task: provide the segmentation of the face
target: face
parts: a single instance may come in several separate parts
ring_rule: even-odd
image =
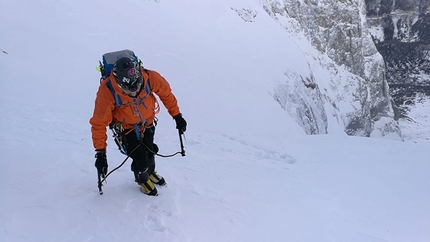
[[[142,85],[143,81],[142,77],[139,76],[139,77],[130,78],[124,77],[123,78],[118,84],[122,89],[126,91],[133,92],[139,90]]]

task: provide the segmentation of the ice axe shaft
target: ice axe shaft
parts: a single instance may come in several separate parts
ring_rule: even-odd
[[[182,134],[181,130],[178,129],[179,139],[180,139],[181,153],[182,156],[185,156],[185,152],[182,138],[183,132]]]
[[[103,185],[101,179],[102,174],[99,170],[98,172],[98,182],[99,194],[102,195],[103,193],[102,187]]]

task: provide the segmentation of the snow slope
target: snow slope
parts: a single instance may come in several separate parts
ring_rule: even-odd
[[[335,135],[306,136],[298,125],[282,110],[269,93],[286,68],[307,74],[306,52],[298,47],[290,36],[261,11],[253,24],[246,23],[230,7],[260,8],[257,1],[142,1],[132,0],[120,3],[116,1],[2,1],[0,12],[0,49],[8,53],[0,53],[1,146],[0,193],[0,241],[218,241],[385,241],[430,242],[429,150],[426,142],[412,143]],[[169,80],[188,124],[185,143],[187,156],[157,160],[157,171],[167,179],[168,186],[160,188],[158,197],[148,197],[139,192],[129,168],[129,162],[109,177],[102,196],[98,195],[89,122],[100,75],[94,69],[103,53],[124,48],[135,50],[148,68],[157,70]],[[180,149],[173,121],[164,109],[160,112],[156,140],[162,154],[171,154]],[[108,153],[110,169],[116,168],[124,159],[110,139]]]

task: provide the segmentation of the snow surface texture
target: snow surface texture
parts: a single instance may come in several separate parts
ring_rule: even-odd
[[[330,117],[330,135],[306,136],[300,126],[273,99],[270,93],[277,82],[276,77],[283,78],[286,70],[306,74],[310,73],[305,60],[306,51],[294,44],[294,39],[261,10],[252,22],[246,22],[234,9],[259,9],[258,3],[230,0],[228,4],[218,1],[128,1],[120,4],[116,1],[1,1],[0,20],[0,47],[1,111],[0,228],[0,241],[24,242],[33,241],[155,241],[249,241],[298,241],[309,242],[342,241],[357,242],[365,241],[430,242],[429,145],[428,139],[420,137],[418,143],[345,136],[341,126]],[[168,186],[159,188],[159,197],[144,196],[134,182],[128,163],[109,177],[102,196],[98,195],[96,172],[89,124],[99,77],[95,69],[102,53],[127,48],[135,50],[147,68],[157,70],[168,79],[189,124],[185,141],[186,157],[157,158],[157,170],[168,181]],[[173,119],[162,109],[156,139],[162,155],[180,150]],[[111,169],[120,164],[125,157],[118,152],[113,142],[109,139],[108,158]],[[407,131],[413,134],[415,126],[409,125]],[[406,135],[412,142],[415,137]]]

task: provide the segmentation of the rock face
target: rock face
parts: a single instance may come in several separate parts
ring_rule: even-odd
[[[301,77],[302,81],[311,79],[314,84],[313,94],[304,94],[308,96],[307,102],[300,105],[294,102],[296,113],[313,114],[323,114],[318,116],[304,115],[300,123],[307,123],[301,126],[313,126],[306,129],[307,133],[323,133],[328,129],[321,129],[322,124],[327,123],[327,106],[323,103],[329,103],[334,110],[333,115],[338,116],[337,120],[343,123],[345,132],[350,135],[369,136],[385,136],[394,134],[394,136],[401,137],[400,131],[394,117],[394,111],[385,74],[385,63],[378,51],[368,30],[366,15],[366,6],[363,0],[261,0],[265,11],[273,18],[286,28],[290,33],[297,34],[303,33],[310,42],[322,55],[314,58],[325,59],[320,56],[328,57],[330,61],[321,61],[321,65],[331,74],[327,77],[316,75],[310,77]],[[288,102],[280,102],[285,110],[290,110]],[[338,75],[342,68],[346,70],[351,75]],[[282,97],[281,88],[278,87],[276,98]],[[349,102],[348,109],[341,103]],[[324,104],[317,105],[318,101]],[[311,73],[316,71],[311,68]]]
[[[378,50],[384,58],[387,68],[387,78],[390,88],[390,92],[394,99],[396,104],[401,108],[402,114],[407,115],[408,106],[413,104],[416,96],[422,94],[430,96],[430,0],[366,0],[367,19]]]

